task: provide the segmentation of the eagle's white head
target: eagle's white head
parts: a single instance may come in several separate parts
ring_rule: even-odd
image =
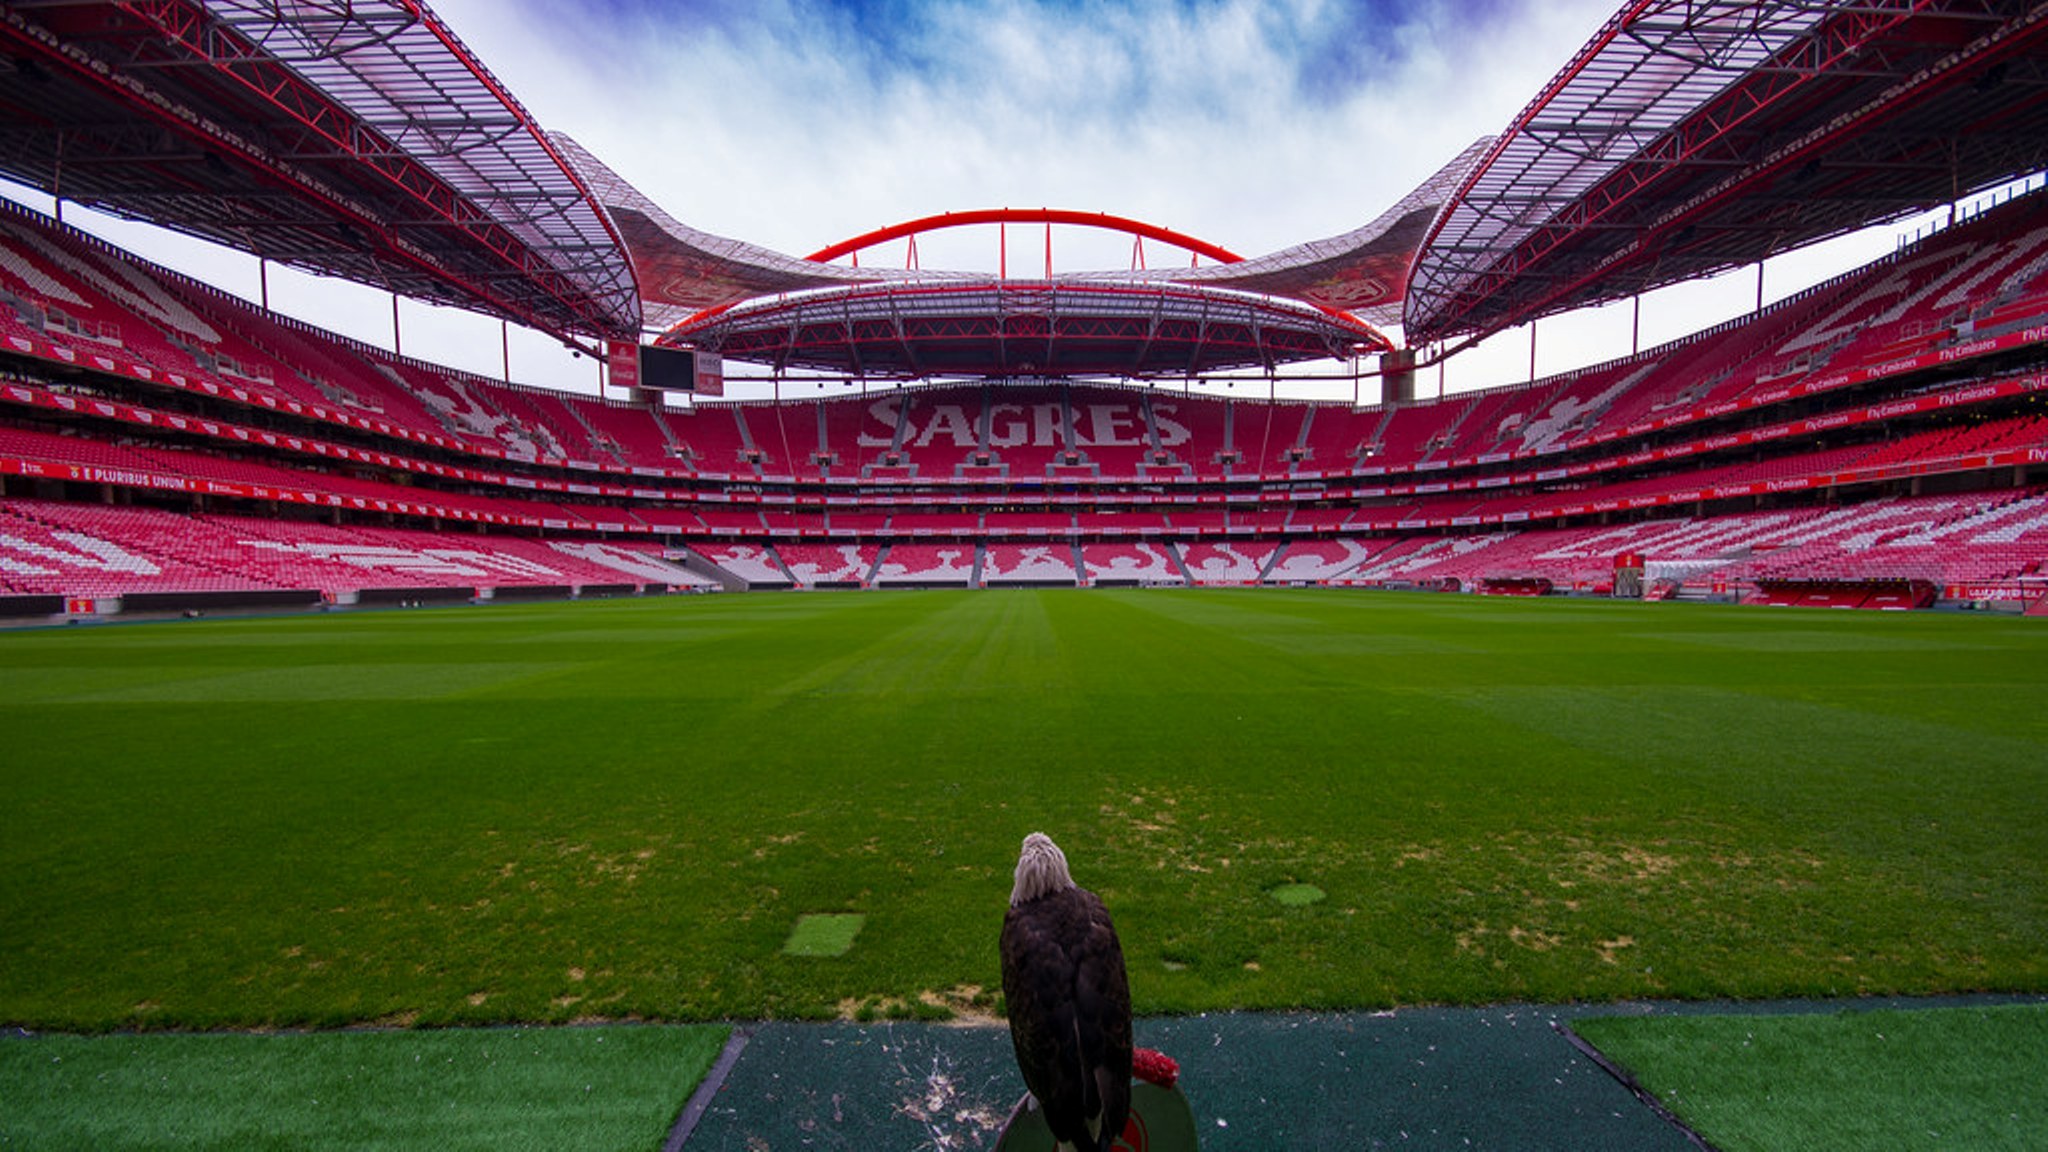
[[[1015,880],[1010,905],[1015,907],[1051,892],[1075,887],[1064,854],[1054,841],[1043,833],[1033,832],[1024,839],[1015,872]]]

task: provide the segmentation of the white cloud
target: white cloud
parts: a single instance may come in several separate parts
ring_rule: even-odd
[[[1391,24],[1359,26],[1362,5],[1321,1],[1109,4],[939,2],[896,7],[918,14],[875,43],[839,7],[785,0],[696,22],[680,11],[665,20],[658,5],[595,6],[573,22],[542,0],[444,0],[437,9],[548,126],[567,130],[684,222],[798,254],[876,226],[956,208],[1050,206],[1117,212],[1183,230],[1251,255],[1365,223],[1476,137],[1497,130],[1605,17],[1609,0],[1491,5],[1484,20],[1460,18],[1470,5],[1382,5]],[[1127,260],[1126,239],[1073,251],[1101,250]]]

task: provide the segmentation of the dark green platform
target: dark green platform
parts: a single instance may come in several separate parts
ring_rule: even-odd
[[[1552,1025],[1566,1016],[1557,1008],[1503,1007],[1484,1009],[1410,1009],[1388,1014],[1222,1014],[1138,1021],[1135,1041],[1177,1059],[1204,1152],[1409,1148],[1691,1152],[1689,1140],[1576,1050]],[[1004,1028],[899,1023],[895,1024],[765,1024],[755,1031],[682,1147],[689,1152],[752,1152],[812,1149],[990,1148],[1022,1089]]]

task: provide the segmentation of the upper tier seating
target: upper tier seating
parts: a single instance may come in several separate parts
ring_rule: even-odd
[[[1099,391],[1073,390],[1074,433],[1087,462],[1093,465],[1095,475],[1111,478],[1137,477],[1153,464],[1160,449],[1152,404],[1155,391],[1130,388]]]
[[[106,246],[69,231],[54,227],[21,209],[0,204],[0,313],[11,317],[16,330],[43,336],[85,352],[117,353],[147,362],[160,371],[199,374],[203,368],[193,352],[219,343],[222,333],[170,294],[156,277]],[[291,397],[260,380],[245,378],[235,381],[255,392],[283,400]]]
[[[792,536],[819,537],[825,535],[825,518],[822,511],[806,509],[793,511],[785,509],[763,509],[761,516],[771,536],[784,537]]]
[[[1437,454],[1448,444],[1450,427],[1465,405],[1472,403],[1466,397],[1442,403],[1422,403],[1400,406],[1383,413],[1383,419],[1366,444],[1365,453],[1373,463],[1389,466],[1412,464]]]
[[[807,406],[800,404],[770,404],[744,404],[737,413],[757,456],[758,467],[764,479],[788,482],[800,477],[815,479],[822,474],[813,458],[817,451],[815,426],[806,427]]]
[[[979,534],[981,516],[976,513],[965,513],[910,511],[898,511],[891,516],[890,523],[892,532],[899,536],[972,536]]]
[[[661,420],[674,436],[691,467],[699,473],[750,478],[761,474],[754,458],[757,454],[745,435],[739,406],[699,405],[695,407],[662,412]]]
[[[1286,530],[1293,511],[1291,507],[1282,505],[1256,508],[1228,508],[1226,518],[1229,531],[1234,534],[1247,532],[1266,534],[1277,534]]]
[[[826,532],[831,535],[849,534],[867,536],[881,535],[888,530],[892,517],[889,511],[859,511],[848,508],[833,507],[826,510]]]
[[[666,535],[698,536],[708,533],[708,528],[694,510],[683,508],[636,505],[631,510],[632,518],[652,531]]]
[[[232,327],[296,374],[305,378],[326,402],[362,417],[381,419],[399,427],[426,430],[441,428],[441,420],[364,348],[349,345],[311,327],[251,309],[217,291],[170,279],[167,286],[226,327]],[[442,429],[453,437],[454,429]]]
[[[1160,443],[1160,453],[1170,461],[1170,465],[1184,467],[1188,474],[1204,478],[1222,478],[1233,474],[1244,475],[1251,471],[1249,465],[1233,465],[1221,459],[1232,450],[1232,410],[1229,402],[1204,396],[1161,394],[1155,397],[1150,407]]]
[[[1073,514],[1057,512],[1015,512],[993,511],[984,514],[982,530],[985,535],[993,537],[1010,536],[1027,536],[1037,538],[1068,537],[1075,532],[1075,520]]]
[[[1462,408],[1453,425],[1446,434],[1444,454],[1447,458],[1475,458],[1485,455],[1506,452],[1521,445],[1509,439],[1512,430],[1525,422],[1525,411],[1537,398],[1532,394],[1542,390],[1526,388],[1492,389],[1475,395]]]
[[[1281,401],[1258,405],[1255,413],[1248,405],[1237,422],[1238,435],[1243,438],[1244,456],[1250,470],[1263,475],[1286,476],[1295,470],[1298,456],[1303,455],[1302,442],[1309,420],[1310,405],[1300,402]]]
[[[2043,258],[2048,255],[2048,212],[2031,198],[1943,234],[1928,243],[1857,275],[1843,290],[1830,294],[1828,311],[1789,336],[1776,350],[1780,357],[1806,356],[1840,366],[1875,363],[1916,353],[1934,346],[1971,320],[1970,308],[1987,300],[2010,306],[2039,282]]]
[[[628,467],[663,469],[680,467],[684,462],[675,450],[678,445],[667,433],[664,416],[642,407],[579,397],[565,397],[562,401],[578,414],[592,433],[593,441],[613,454]]]
[[[981,419],[983,408],[981,388],[946,388],[937,390],[897,392],[888,399],[900,422],[900,435],[893,445],[896,456],[923,479],[952,479],[963,466],[974,462],[974,455],[982,446]],[[1000,460],[1012,475],[1043,475],[1045,465],[1064,443],[1057,429],[1031,428],[1027,420],[1022,443],[1001,447]]]
[[[1364,440],[1376,426],[1379,413],[1372,410],[1370,423],[1360,418],[1366,414],[1341,405],[1321,404],[1309,406],[1304,415],[1306,431],[1297,447],[1301,457],[1293,471],[1326,474],[1347,474],[1359,467],[1359,455],[1364,445]]]
[[[869,477],[876,466],[887,467],[886,459],[894,448],[901,423],[901,408],[898,396],[886,393],[866,394],[814,401],[823,425],[824,451],[830,455],[830,475],[837,477]]]
[[[1228,513],[1222,507],[1211,507],[1177,508],[1168,513],[1168,520],[1173,533],[1181,536],[1222,535],[1227,531]]]
[[[1167,533],[1167,521],[1164,512],[1149,510],[1116,510],[1101,509],[1077,513],[1075,519],[1077,530],[1084,536],[1161,536]]]

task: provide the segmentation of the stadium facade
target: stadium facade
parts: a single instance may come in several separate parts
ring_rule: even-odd
[[[281,318],[21,207],[0,212],[0,589],[6,615],[741,587],[1286,583],[1726,596],[1777,603],[1910,606],[1946,599],[2037,606],[2048,592],[2048,196],[2032,178],[2048,166],[2048,4],[1953,0],[1858,3],[1627,3],[1498,136],[1477,142],[1363,228],[1251,258],[1129,219],[1081,213],[979,213],[1005,225],[1110,227],[1193,253],[1186,266],[1048,274],[1039,279],[859,264],[862,245],[974,221],[977,213],[909,222],[801,259],[690,229],[568,137],[545,130],[427,8],[409,0],[310,9],[233,0],[26,3],[1,8],[0,174],[59,198],[224,242],[262,258],[528,324],[609,360],[629,399],[600,400],[508,385],[416,361]],[[1418,400],[1415,369],[1506,326],[1760,261],[1790,248],[2007,186],[2016,191],[1877,262],[1712,330],[1608,364],[1481,393]],[[1288,401],[1256,385],[1302,363],[1379,379],[1376,404]],[[772,402],[712,400],[724,365],[747,365],[788,385]],[[1245,395],[1191,386],[1237,372]],[[812,379],[859,386],[803,398]]]

